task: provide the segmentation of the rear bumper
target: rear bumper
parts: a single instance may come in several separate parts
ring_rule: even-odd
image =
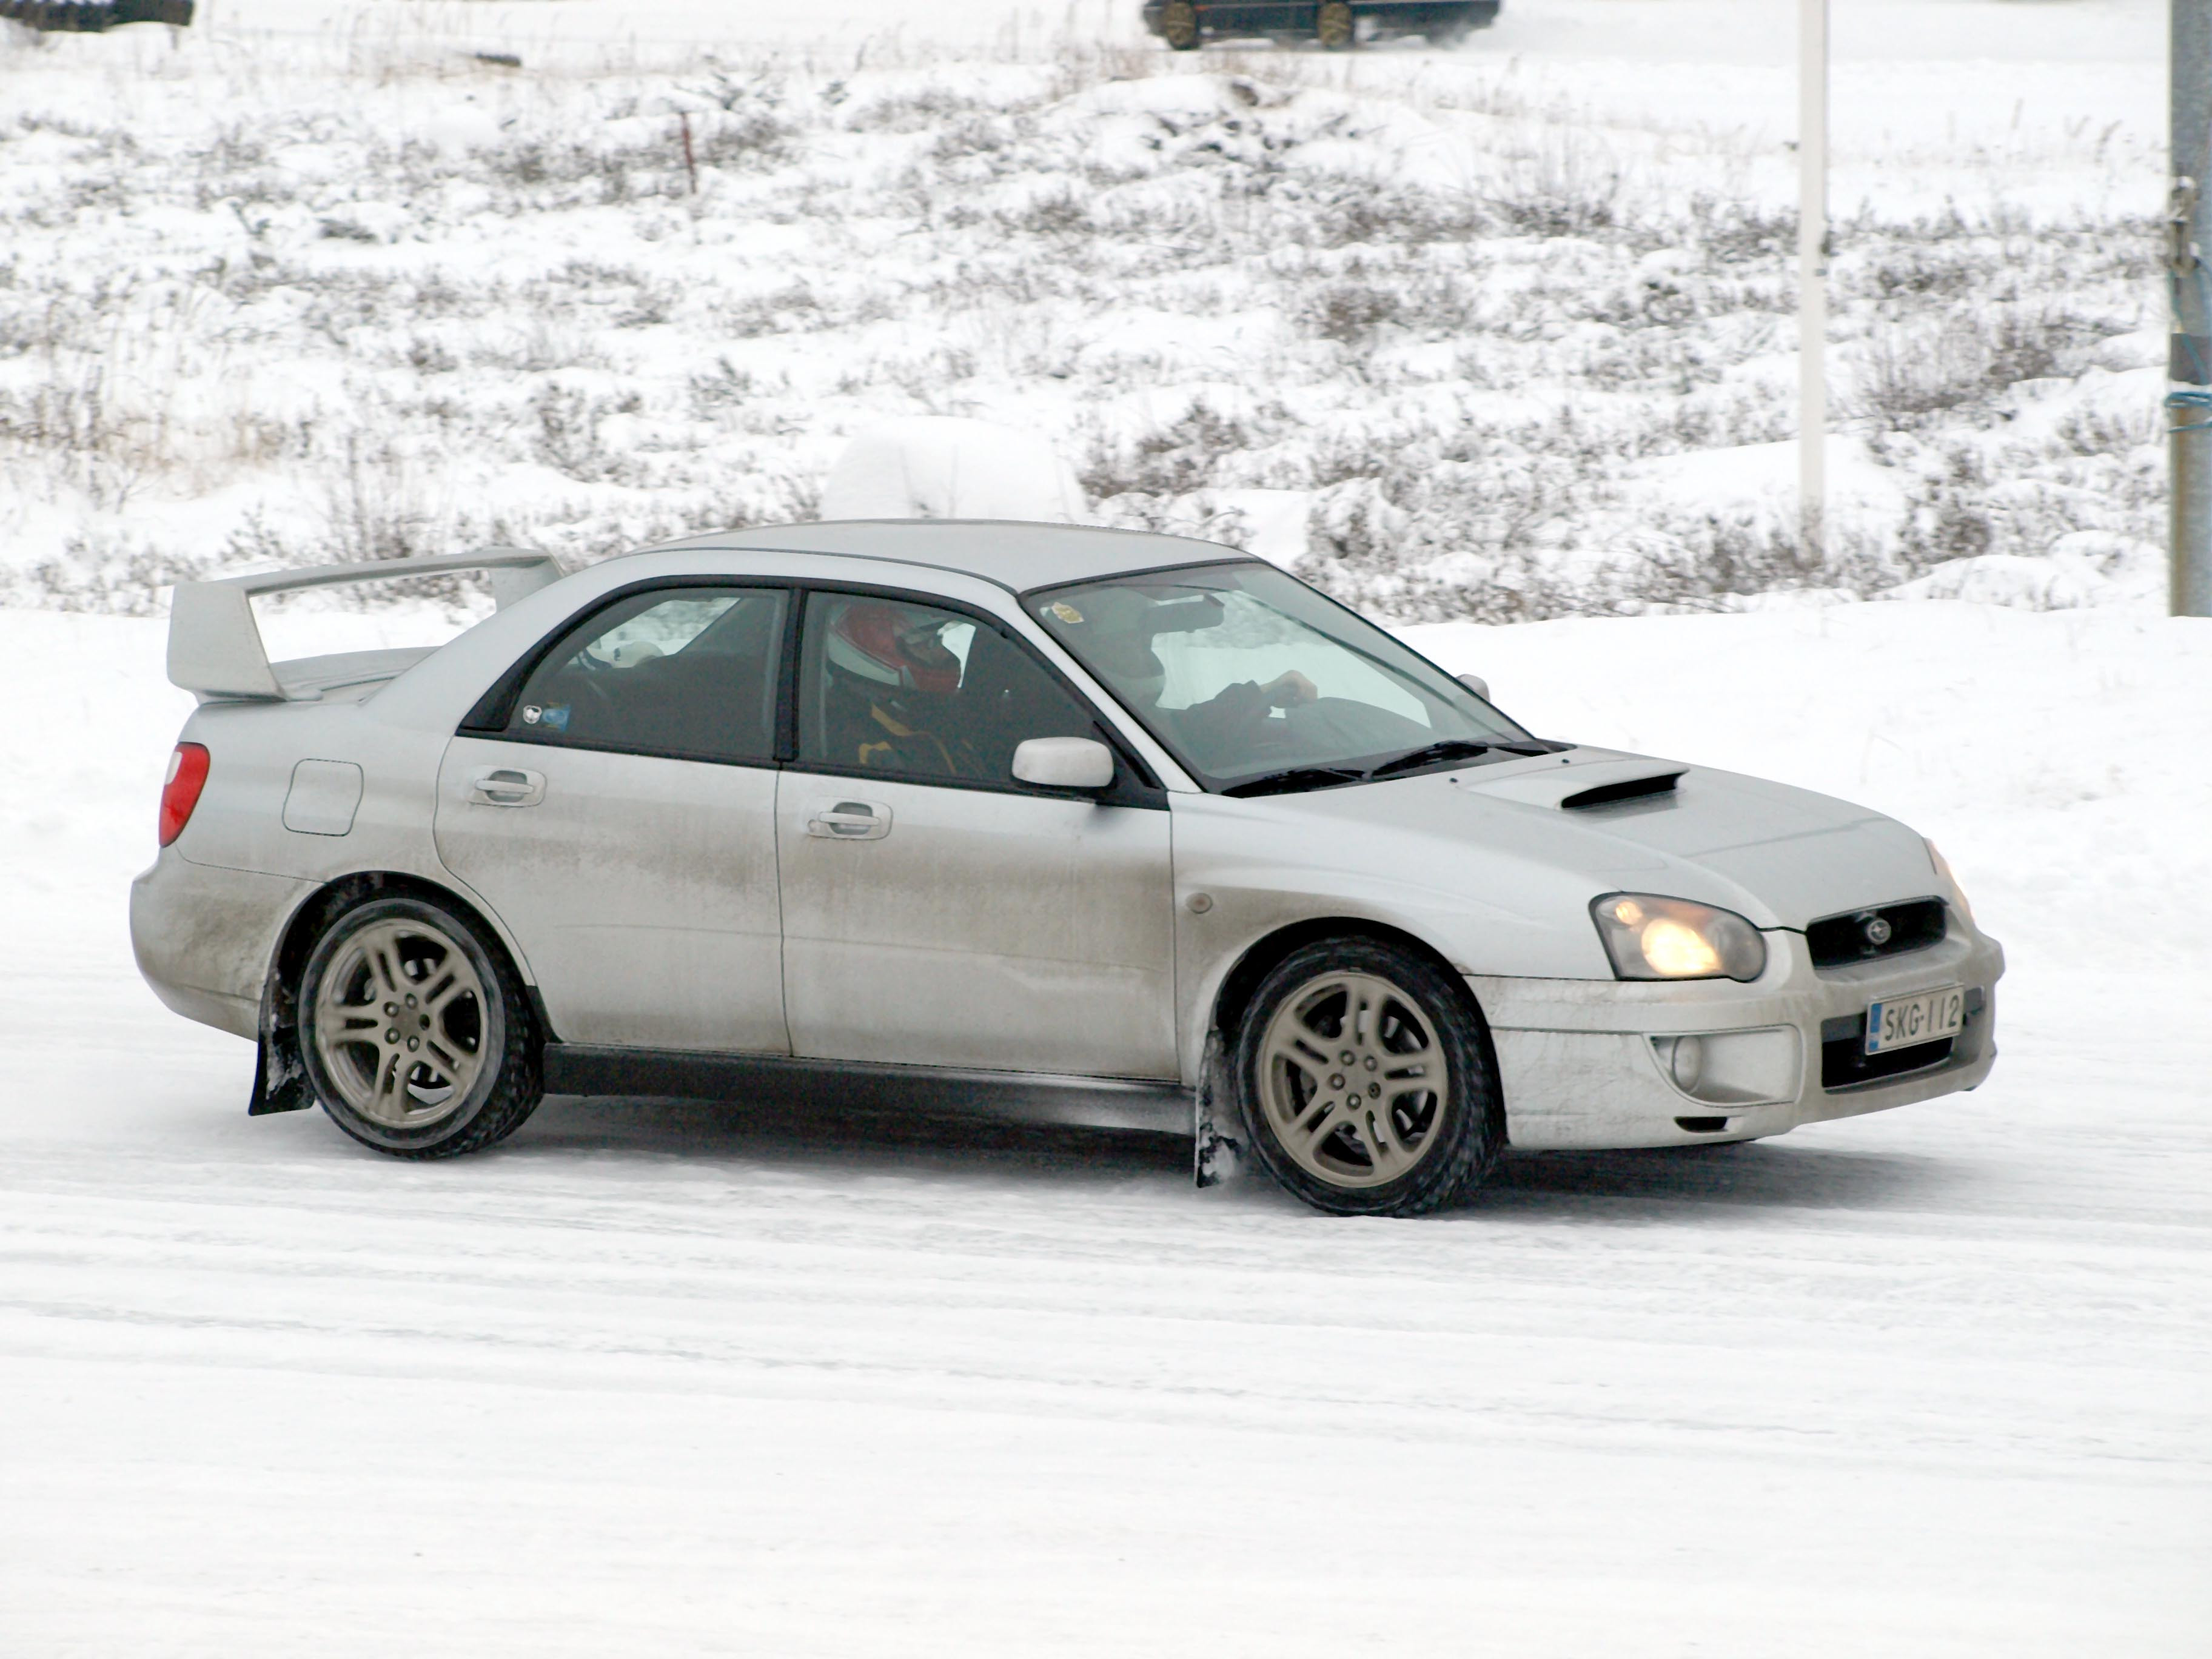
[[[129,917],[134,952],[142,976],[165,1006],[189,1018],[249,1039],[257,1037],[263,985],[285,921],[315,884],[308,881],[210,866],[186,861],[172,847],[132,883]]]
[[[1469,977],[1469,982],[1489,1021],[1499,1061],[1511,1142],[1521,1148],[1619,1148],[1685,1145],[1773,1135],[1808,1123],[1869,1113],[1977,1086],[1995,1060],[1996,984],[2005,969],[2002,947],[1954,916],[1950,935],[1931,947],[1878,962],[1816,972],[1802,934],[1769,933],[1770,967],[1759,981],[1704,981],[1670,984]],[[1968,988],[1966,1024],[1948,1048],[1930,1044],[1923,1064],[1869,1081],[1850,1080],[1844,1063],[1856,1049],[1869,1002],[1952,985]],[[1706,1039],[1706,1054],[1735,1055],[1692,1091],[1677,1085],[1668,1064],[1669,1043],[1688,1035]],[[1824,1039],[1831,1047],[1824,1085]]]

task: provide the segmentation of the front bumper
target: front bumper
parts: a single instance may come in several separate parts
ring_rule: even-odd
[[[1498,1057],[1511,1143],[1521,1148],[1622,1148],[1694,1144],[1773,1135],[1808,1123],[1875,1111],[1978,1086],[1995,1062],[1996,983],[2005,969],[2002,947],[1954,913],[1948,936],[1932,946],[1877,961],[1816,971],[1802,933],[1768,933],[1768,970],[1749,985],[1725,980],[1659,983],[1468,977],[1489,1022]],[[1845,1066],[1870,1002],[1954,984],[1968,988],[1966,1024],[1948,1049],[1916,1068],[1861,1081]],[[1729,1036],[1732,1048],[1755,1059],[1741,1077],[1723,1078],[1692,1094],[1675,1084],[1666,1058],[1672,1038]]]

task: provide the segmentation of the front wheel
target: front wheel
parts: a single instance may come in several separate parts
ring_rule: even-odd
[[[1327,0],[1319,8],[1316,16],[1316,36],[1320,45],[1326,50],[1343,50],[1352,46],[1355,38],[1355,23],[1351,6],[1343,0]]]
[[[415,896],[383,896],[344,908],[325,924],[307,959],[299,989],[301,1058],[314,1091],[328,1115],[350,1136],[383,1152],[416,1158],[458,1155],[485,1147],[513,1133],[543,1097],[535,1030],[522,987],[503,956],[468,920],[443,905]]]
[[[1316,1208],[1332,1213],[1407,1216],[1441,1208],[1478,1184],[1493,1167],[1504,1143],[1503,1103],[1480,1015],[1442,969],[1410,951],[1373,939],[1320,941],[1292,952],[1267,975],[1253,998],[1237,1035],[1233,1079],[1246,1134],[1258,1158],[1284,1187]]]
[[[1189,51],[1196,49],[1200,44],[1200,27],[1195,6],[1191,0],[1170,0],[1161,13],[1161,36],[1173,51]]]

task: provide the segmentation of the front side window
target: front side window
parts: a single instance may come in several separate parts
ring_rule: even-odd
[[[799,741],[801,763],[842,770],[877,771],[913,778],[1012,787],[1011,758],[1019,742],[1040,736],[1100,737],[1093,715],[1023,648],[994,628],[957,613],[902,599],[832,593],[810,595],[805,620],[800,670]]]
[[[1341,772],[1343,782],[1437,751],[1439,763],[1533,742],[1528,734],[1415,652],[1279,570],[1257,563],[1202,566],[1073,586],[1028,597],[1030,612],[1195,775],[1218,789],[1307,772]]]
[[[774,755],[776,670],[781,659],[787,594],[781,590],[708,586],[653,590],[629,596],[598,611],[563,637],[526,679],[504,734],[516,739],[727,762],[768,762]]]

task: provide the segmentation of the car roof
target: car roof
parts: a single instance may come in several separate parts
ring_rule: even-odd
[[[1187,565],[1250,560],[1251,556],[1215,542],[1144,532],[1036,522],[963,520],[877,520],[822,522],[714,532],[648,550],[654,552],[734,550],[817,553],[900,562],[973,575],[1019,594],[1073,582]]]

